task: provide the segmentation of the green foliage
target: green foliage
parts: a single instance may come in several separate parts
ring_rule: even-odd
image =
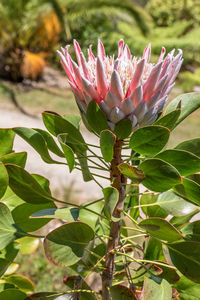
[[[100,299],[102,295],[93,291],[84,279],[92,273],[100,273],[106,269],[106,265],[110,260],[115,266],[110,293],[115,299],[136,299],[141,292],[144,299],[158,299],[168,300],[172,299],[172,286],[186,299],[189,292],[194,299],[198,299],[200,278],[199,266],[200,240],[200,224],[198,220],[191,222],[191,218],[198,213],[200,204],[200,187],[199,138],[180,143],[173,149],[161,150],[167,146],[169,133],[173,134],[173,129],[200,106],[198,93],[182,95],[171,101],[165,111],[153,125],[137,129],[131,135],[130,128],[124,130],[126,122],[121,123],[117,131],[113,132],[107,129],[104,116],[94,102],[90,104],[87,113],[87,121],[99,139],[99,145],[87,144],[80,131],[80,118],[69,116],[62,117],[54,113],[45,112],[42,117],[47,130],[31,129],[20,127],[9,130],[1,129],[0,134],[3,145],[0,160],[1,171],[0,180],[1,201],[0,206],[0,272],[1,276],[0,287],[0,297],[10,297],[12,291],[12,299],[36,298],[53,299],[59,295],[79,293],[82,299]],[[15,153],[12,148],[14,133],[22,137],[41,157],[47,163],[60,164],[60,157],[73,173],[74,169],[82,171],[85,180],[94,179],[102,190],[102,198],[80,204],[66,202],[52,196],[48,180],[39,175],[29,173],[25,168],[26,156],[25,152]],[[63,289],[60,294],[48,292],[35,293],[33,284],[30,279],[16,273],[16,264],[15,259],[18,253],[30,254],[38,248],[39,238],[43,238],[44,251],[48,260],[55,265],[66,268],[68,277],[63,280],[69,290]],[[102,187],[98,180],[99,176],[110,181],[111,186]],[[57,222],[55,227],[42,231],[50,220]],[[148,189],[142,194],[139,183]],[[51,159],[50,152],[59,158]],[[136,291],[131,288],[133,282]],[[95,169],[99,173],[93,173]],[[42,234],[40,237],[37,230]]]

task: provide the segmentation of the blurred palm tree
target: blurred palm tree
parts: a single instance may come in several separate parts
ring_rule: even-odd
[[[117,16],[125,21],[129,18],[133,18],[145,36],[149,30],[148,24],[149,18],[147,14],[139,5],[130,0],[64,0],[1,0],[0,5],[0,76],[6,78],[17,81],[27,78],[37,79],[42,72],[45,65],[45,58],[52,53],[52,50],[60,39],[70,42],[72,37],[71,27],[79,22],[80,18],[87,18],[89,13],[93,14],[101,12],[105,17],[113,15]]]

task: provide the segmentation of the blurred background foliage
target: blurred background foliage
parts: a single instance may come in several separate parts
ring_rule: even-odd
[[[67,44],[72,44],[73,39],[77,39],[85,53],[90,43],[96,44],[98,38],[101,38],[108,53],[117,53],[117,43],[120,38],[123,38],[130,48],[134,55],[139,56],[141,55],[145,46],[151,41],[153,61],[159,54],[163,44],[169,52],[173,48],[179,48],[183,49],[184,55],[184,64],[183,71],[179,78],[184,91],[191,91],[194,87],[199,86],[200,42],[200,0],[119,0],[7,0],[1,0],[0,5],[0,77],[4,79],[8,79],[15,82],[20,82],[25,79],[29,79],[34,81],[39,79],[43,76],[43,72],[46,65],[60,68],[56,54],[56,49]],[[92,50],[96,53],[96,48]],[[71,46],[72,54],[73,56],[73,50]]]

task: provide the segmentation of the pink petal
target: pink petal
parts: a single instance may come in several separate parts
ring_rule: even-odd
[[[157,94],[158,92],[162,92],[163,89],[165,85],[166,81],[168,77],[167,73],[164,77],[159,80],[158,81],[155,88],[153,92],[153,94]]]
[[[140,102],[136,109],[135,108],[134,114],[137,118],[138,122],[140,122],[143,118],[146,113],[147,113],[148,109],[146,102],[142,101],[143,102]]]
[[[106,115],[109,116],[110,112],[111,112],[111,108],[105,103],[106,102],[102,100],[99,104],[99,106],[101,109],[102,110],[103,110]]]
[[[160,75],[161,70],[162,66],[162,62],[159,63],[153,67],[149,76],[143,87],[144,99],[144,100],[148,100],[151,96],[154,88]]]
[[[90,45],[88,51],[88,61],[94,61],[95,63],[95,57],[92,51],[92,45]]]
[[[112,73],[111,78],[111,82],[110,89],[113,94],[117,97],[120,102],[123,100],[124,96],[121,80],[119,74],[115,69]]]
[[[73,72],[73,70],[71,60],[71,56],[69,54],[68,50],[70,46],[68,45],[67,45],[64,50],[64,54],[67,62],[72,72]]]
[[[160,75],[159,80],[166,75],[168,68],[171,62],[171,57],[168,55],[170,54],[168,54],[162,66],[162,70]]]
[[[127,44],[125,46],[124,53],[127,58],[127,59],[131,60],[132,58],[132,56],[129,48]]]
[[[147,47],[145,49],[143,55],[143,60],[144,58],[146,62],[149,63],[151,54],[151,44],[149,43]]]
[[[57,50],[57,52],[59,56],[63,67],[70,81],[76,86],[76,83],[72,72],[68,64],[67,63],[67,62],[64,56],[61,52]]]
[[[100,58],[101,57],[97,57],[96,72],[97,70],[97,90],[100,96],[104,99],[105,96],[108,90],[107,80],[106,78],[103,64]]]
[[[99,103],[101,99],[100,98],[97,92],[91,83],[86,79],[82,77],[82,88],[85,92],[91,99],[97,101],[95,102]]]
[[[120,58],[122,56],[123,52],[124,43],[123,39],[121,39],[118,44],[118,58]]]
[[[112,122],[116,124],[117,123],[125,117],[124,113],[117,107],[114,107],[111,111],[109,118],[111,121]]]
[[[102,59],[100,60],[104,61],[106,56],[105,51],[103,44],[99,38],[98,42],[97,51],[97,55]]]
[[[117,58],[114,63],[114,70],[118,71],[119,61],[119,59]]]
[[[134,74],[128,89],[127,92],[126,97],[128,97],[132,92],[140,83],[141,78],[144,68],[145,63],[145,59],[143,59],[138,62],[138,63]]]
[[[158,62],[161,62],[163,60],[166,50],[163,46],[161,52],[159,59],[158,58]]]
[[[129,97],[132,101],[135,106],[137,107],[137,106],[141,101],[143,97],[143,90],[141,85],[139,86],[134,90],[133,91]]]
[[[79,66],[81,66],[81,56],[80,58],[81,49],[78,42],[75,40],[73,41],[76,55]]]
[[[77,84],[80,90],[82,87],[82,81],[80,71],[78,66],[72,59],[72,66],[75,76]]]
[[[80,91],[69,79],[68,82],[70,85],[73,92],[78,98],[80,100],[84,102],[85,102],[84,97],[81,91]]]
[[[89,72],[88,69],[86,60],[84,54],[81,52],[80,51],[81,64],[84,76],[88,81],[90,78]]]

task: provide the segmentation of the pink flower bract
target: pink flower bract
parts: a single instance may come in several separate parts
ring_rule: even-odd
[[[174,56],[174,49],[165,56],[165,48],[163,47],[159,58],[156,64],[150,63],[151,47],[149,44],[145,49],[142,58],[138,58],[132,55],[127,45],[124,45],[124,41],[120,40],[118,46],[118,56],[115,60],[114,56],[107,56],[102,43],[99,39],[97,49],[97,58],[92,52],[92,45],[88,50],[88,59],[87,61],[77,41],[74,41],[74,46],[77,59],[77,63],[73,61],[68,51],[69,45],[64,50],[62,47],[62,52],[58,51],[63,66],[68,78],[69,83],[75,96],[79,109],[84,113],[86,112],[88,103],[94,99],[105,114],[111,129],[113,129],[116,123],[125,118],[130,118],[133,128],[146,125],[151,124],[156,120],[159,112],[161,112],[167,100],[167,97],[174,85],[175,79],[181,67],[182,61],[182,51],[178,49],[178,54]]]

